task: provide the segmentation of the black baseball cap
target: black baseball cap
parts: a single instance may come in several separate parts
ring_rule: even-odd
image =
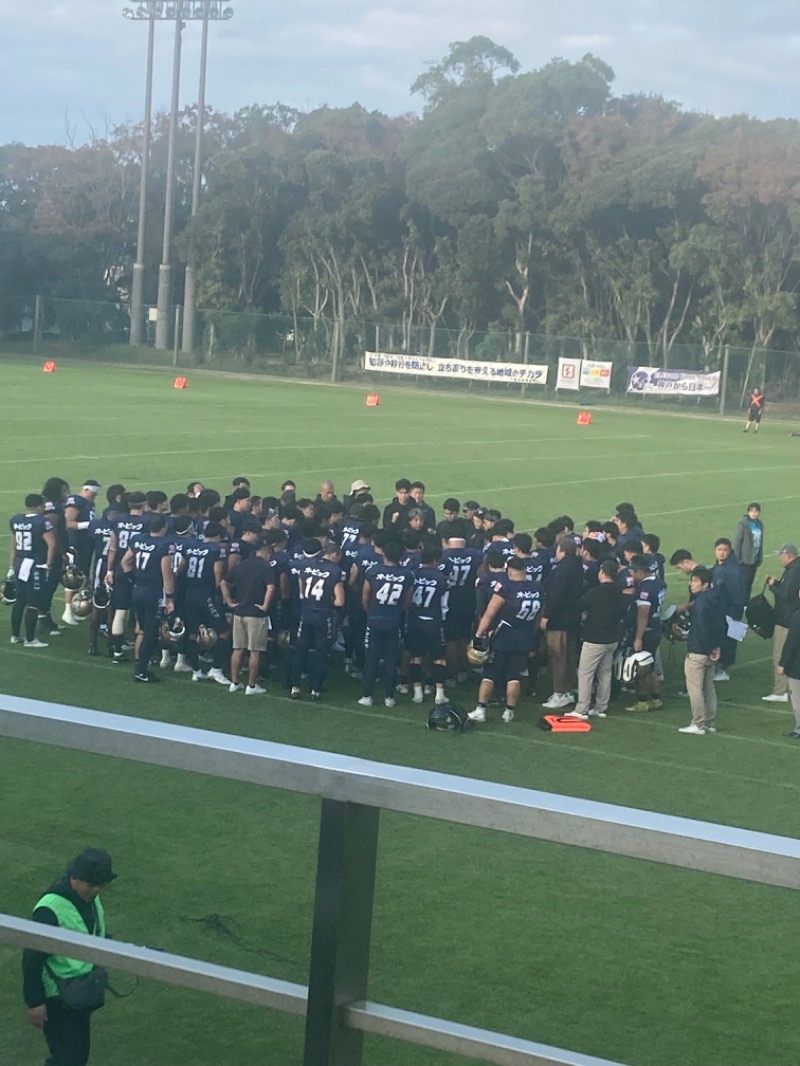
[[[117,874],[113,872],[111,856],[106,850],[87,847],[72,859],[67,868],[67,873],[69,877],[85,881],[93,886],[105,885],[116,879]]]

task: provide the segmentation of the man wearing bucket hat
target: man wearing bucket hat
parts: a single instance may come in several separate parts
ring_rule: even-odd
[[[86,1066],[89,1060],[91,1013],[102,1005],[103,971],[89,963],[33,949],[25,949],[23,955],[23,994],[28,1010],[28,1021],[43,1030],[50,1054],[47,1066]],[[104,910],[99,895],[103,888],[116,878],[109,852],[88,846],[70,861],[63,876],[53,883],[34,908],[32,919],[42,924],[101,937],[106,935]]]

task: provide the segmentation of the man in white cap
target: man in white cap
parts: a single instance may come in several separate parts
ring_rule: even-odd
[[[349,493],[344,496],[343,503],[345,514],[348,514],[351,507],[360,501],[359,496],[367,495],[372,491],[370,486],[364,479],[357,479],[351,484]]]

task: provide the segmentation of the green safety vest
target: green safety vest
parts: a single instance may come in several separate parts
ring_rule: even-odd
[[[46,998],[58,997],[59,992],[50,970],[61,979],[69,979],[86,975],[94,968],[94,964],[58,955],[50,955],[47,960],[47,966],[43,967],[42,977]],[[76,906],[59,894],[47,893],[39,900],[34,909],[41,907],[47,907],[55,914],[60,928],[86,934],[90,933]],[[94,901],[96,919],[94,936],[105,937],[105,920],[103,906],[98,896]]]

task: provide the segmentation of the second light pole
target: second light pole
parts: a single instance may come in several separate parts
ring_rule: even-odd
[[[183,23],[179,11],[175,23],[172,93],[169,126],[163,239],[161,264],[159,268],[155,348],[166,349],[170,346],[170,312],[172,293],[172,277],[171,254],[173,231],[175,184],[175,166],[177,131],[180,94],[180,84]]]

